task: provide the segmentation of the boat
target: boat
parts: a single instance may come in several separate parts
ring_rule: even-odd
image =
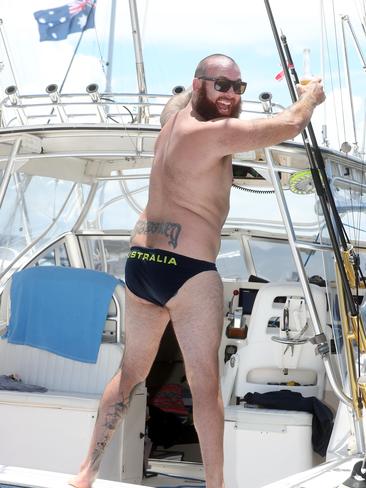
[[[364,363],[365,282],[361,272],[366,263],[364,156],[357,147],[342,145],[342,150],[313,146],[298,140],[234,155],[231,209],[223,230],[217,264],[224,286],[225,309],[219,355],[221,384],[225,410],[225,488],[265,488],[366,486],[363,474],[365,451],[363,416],[366,401]],[[82,282],[87,273],[101,272],[118,280],[103,323],[96,362],[84,362],[39,348],[0,340],[0,376],[6,376],[13,385],[43,388],[48,391],[0,391],[0,487],[62,487],[77,472],[89,443],[102,390],[120,364],[124,349],[124,270],[132,227],[146,202],[154,144],[160,129],[160,114],[170,95],[147,93],[136,3],[130,1],[139,91],[135,93],[103,92],[92,79],[84,93],[62,93],[54,82],[41,94],[21,94],[15,85],[8,86],[1,105],[0,154],[0,331],[6,332],[12,314],[12,294],[19,277],[31,276],[37,308],[26,297],[19,306],[30,320],[35,312],[52,325],[65,313],[59,333],[67,329],[69,306],[77,292],[77,327],[85,317]],[[204,487],[204,473],[197,439],[192,422],[192,407],[182,359],[172,328],[168,326],[152,369],[145,383],[136,388],[126,418],[108,446],[95,487],[169,486]],[[241,117],[271,117],[284,109],[265,91],[255,100],[246,100]],[[275,406],[259,407],[252,395],[280,397],[312,404],[312,412]],[[325,174],[312,167],[312,154],[320,151]],[[61,272],[64,288],[52,293],[50,282]],[[321,195],[328,181],[331,195]],[[342,263],[334,260],[337,253],[342,255]],[[61,300],[63,310],[52,307]],[[81,354],[87,345],[78,343]]]

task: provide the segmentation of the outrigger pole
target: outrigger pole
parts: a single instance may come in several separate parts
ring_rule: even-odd
[[[348,278],[339,247],[336,233],[333,226],[332,217],[336,228],[343,252],[349,252],[351,246],[336,206],[325,169],[323,157],[316,139],[312,124],[309,122],[308,127],[301,132],[306,152],[309,159],[310,167],[316,191],[319,198],[323,213],[329,233],[336,260],[345,290],[346,299],[349,311],[352,316],[359,315],[353,298],[351,289],[349,285]],[[282,47],[269,2],[268,0],[264,0],[277,48],[292,100],[295,104],[297,97],[290,75],[290,69],[295,83],[298,84],[299,80],[295,69],[287,42],[286,38],[282,33],[281,38],[283,45],[283,49]],[[332,214],[331,216],[328,206],[329,204]],[[309,141],[309,135],[311,140],[312,148]],[[285,57],[286,52],[287,61]]]
[[[310,121],[308,125],[301,133],[308,158],[315,188],[318,195],[334,252],[336,260],[345,290],[345,296],[350,314],[354,316],[358,315],[358,311],[355,304],[339,246],[339,239],[343,252],[348,252],[350,249],[350,243],[336,207],[328,180],[322,155],[318,145],[314,131]],[[290,70],[293,76],[294,83],[299,84],[299,79],[296,72],[285,36],[280,36],[284,46],[282,47],[269,2],[268,0],[264,0],[279,55],[292,100],[295,104],[298,98],[291,79]],[[338,234],[338,238],[333,225],[332,218]],[[330,212],[327,204],[329,204],[332,214]],[[309,140],[309,135],[312,145],[311,147]],[[286,61],[285,52],[287,57]]]
[[[366,352],[366,336],[364,326],[352,294],[351,285],[357,288],[360,276],[365,284],[359,264],[358,259],[348,238],[334,201],[325,169],[324,161],[315,136],[311,122],[301,133],[308,158],[315,188],[318,195],[334,253],[336,262],[336,277],[343,334],[348,367],[350,385],[352,393],[352,403],[355,415],[355,429],[359,451],[364,453],[365,447],[362,420],[362,406],[366,404],[366,381],[363,377],[357,380],[356,376],[353,349],[353,342],[357,343],[360,352]],[[285,36],[281,35],[282,45],[268,0],[264,0],[283,70],[293,103],[297,102],[297,95],[293,84],[299,81]],[[366,458],[363,463],[363,468],[366,468]],[[293,83],[291,77],[289,69],[292,71]],[[312,145],[310,146],[309,135]],[[338,397],[342,399],[342,395]]]

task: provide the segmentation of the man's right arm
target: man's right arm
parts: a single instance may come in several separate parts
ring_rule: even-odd
[[[323,102],[325,98],[324,92],[319,78],[305,86],[298,86],[299,100],[282,112],[271,118],[262,119],[244,120],[231,118],[214,121],[211,127],[207,132],[208,141],[213,150],[222,156],[224,155],[247,151],[264,147],[268,147],[293,138],[301,132],[306,127],[310,120],[316,106]]]
[[[160,116],[161,127],[163,127],[170,117],[187,106],[191,99],[192,93],[192,87],[189,88],[174,96],[169,99],[162,112]]]

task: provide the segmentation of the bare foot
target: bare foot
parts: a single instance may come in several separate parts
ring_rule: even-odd
[[[83,469],[83,465],[82,464],[80,471],[75,477],[68,481],[68,484],[76,488],[91,488],[96,476],[95,475],[91,477],[89,472],[88,474],[86,468]]]
[[[91,482],[87,480],[80,474],[79,474],[67,482],[69,483],[67,484],[69,485],[76,488],[92,488],[92,485],[93,481]]]

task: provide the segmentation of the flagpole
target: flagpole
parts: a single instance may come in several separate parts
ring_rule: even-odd
[[[106,81],[105,92],[109,94],[112,90],[111,84],[112,84],[113,57],[115,35],[116,9],[116,0],[112,0],[110,19],[110,29],[108,49],[108,61],[107,68]]]

